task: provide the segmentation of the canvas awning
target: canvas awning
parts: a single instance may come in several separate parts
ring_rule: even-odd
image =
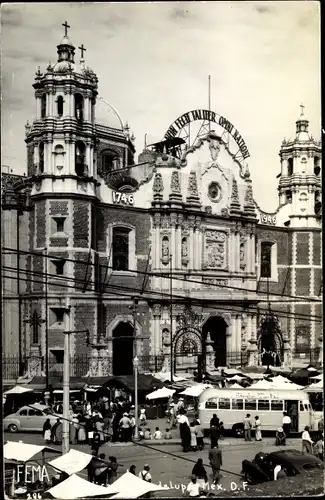
[[[103,385],[107,387],[122,388],[132,393],[135,389],[135,384],[134,375],[126,375],[124,376],[113,376]],[[156,388],[160,388],[163,387],[163,383],[159,380],[155,378],[151,375],[139,374],[138,377],[138,391],[145,391],[149,392]]]
[[[304,388],[306,391],[307,392],[323,392],[323,380],[320,380],[320,381],[316,383],[312,383],[312,384]]]
[[[194,397],[199,397],[202,393],[202,392],[208,388],[214,387],[210,384],[197,384],[199,385],[194,385],[185,389],[185,390],[180,393],[182,395]]]
[[[69,452],[51,461],[49,464],[55,468],[70,475],[75,474],[85,469],[92,461],[99,464],[102,460],[90,454],[85,453],[71,448]]]
[[[165,487],[145,481],[129,472],[127,472],[124,474],[114,482],[112,486],[119,492],[110,498],[122,498],[137,498],[146,494],[150,492],[159,491],[166,491],[170,488]]]
[[[53,497],[59,499],[72,500],[80,498],[86,498],[104,496],[108,496],[113,494],[119,491],[114,485],[105,487],[90,482],[85,479],[81,478],[75,474],[74,474],[65,480],[46,491],[48,493]]]
[[[44,391],[46,388],[46,377],[33,377],[33,379],[28,383],[28,387],[36,391]],[[86,383],[86,379],[81,377],[75,377],[71,376],[70,379],[70,389],[77,390],[81,390],[85,387]],[[53,377],[49,376],[49,385],[54,389],[63,389],[63,377]]]
[[[12,442],[10,441],[5,444],[3,448],[4,452],[4,459],[10,459],[25,462],[30,460],[41,452],[60,453],[62,452],[51,447],[39,445],[29,444],[21,442]]]
[[[158,399],[162,399],[171,397],[175,392],[175,390],[166,388],[167,387],[164,387],[154,391],[146,396],[147,399],[151,400]]]
[[[245,376],[240,374],[236,374],[236,375],[229,377],[227,377],[227,379],[229,382],[234,381],[241,381],[246,378],[248,377]]]
[[[33,390],[32,388],[25,386],[21,386],[17,385],[11,389],[8,390],[3,394],[6,395],[23,394],[27,392],[32,392]]]

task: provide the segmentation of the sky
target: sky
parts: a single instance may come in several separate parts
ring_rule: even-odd
[[[229,120],[237,129],[247,144],[250,154],[248,163],[253,183],[254,197],[262,210],[274,212],[278,204],[276,175],[280,172],[279,151],[283,139],[295,136],[295,121],[299,118],[302,102],[310,124],[310,131],[318,141],[321,134],[320,74],[320,15],[318,2],[307,1],[245,2],[203,2],[120,3],[11,3],[1,5],[2,45],[2,162],[19,175],[26,171],[25,124],[35,117],[35,103],[32,85],[37,65],[44,71],[49,61],[56,62],[56,47],[64,33],[63,22],[70,24],[69,35],[76,48],[83,43],[87,50],[85,54],[86,63],[96,72],[99,80],[99,96],[117,109],[124,123],[128,122],[136,137],[137,155],[143,150],[145,133],[148,143],[162,139],[169,126],[182,114],[194,109],[208,108],[208,75],[211,75],[211,109]],[[108,124],[112,123],[113,115],[109,107],[101,108],[107,115]]]

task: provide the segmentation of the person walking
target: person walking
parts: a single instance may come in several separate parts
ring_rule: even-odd
[[[286,436],[286,438],[289,438],[291,425],[291,419],[287,412],[283,412],[283,416],[282,423],[283,430]]]
[[[212,470],[213,476],[213,483],[217,483],[220,477],[220,469],[222,465],[222,453],[220,449],[215,446],[215,447],[209,450],[209,459]]]
[[[210,428],[214,426],[218,426],[219,424],[219,419],[216,414],[213,414],[213,416],[210,421]]]
[[[192,451],[196,451],[197,449],[197,440],[196,427],[195,422],[191,422],[190,427],[191,438],[190,443],[190,447]]]
[[[201,451],[204,449],[204,432],[203,428],[200,423],[200,421],[198,418],[196,421],[196,430],[197,442],[198,450]]]
[[[99,418],[98,418],[95,424],[96,431],[99,433],[100,437],[100,443],[103,444],[104,442],[104,423],[103,419]]]
[[[150,466],[149,464],[145,464],[143,469],[139,474],[139,478],[143,480],[151,483],[152,481],[152,477],[150,473]]]
[[[142,426],[146,425],[147,418],[146,416],[146,412],[145,408],[141,408],[140,411],[140,426]]]
[[[255,441],[262,441],[261,424],[261,422],[258,416],[255,416]]]
[[[51,425],[49,417],[45,422],[43,426],[43,436],[44,440],[48,445],[51,441],[51,430],[52,426]]]
[[[183,450],[184,452],[188,452],[190,447],[190,443],[191,437],[188,418],[187,417],[184,412],[183,410],[177,418],[179,425],[180,436],[182,444]]]
[[[247,414],[245,418],[243,423],[244,425],[244,433],[245,441],[251,441],[251,430],[252,426],[251,419],[251,415],[249,414]]]
[[[306,450],[306,453],[311,454],[313,451],[313,447],[314,443],[311,438],[310,435],[309,430],[310,430],[309,426],[306,426],[302,434],[302,452],[305,452]]]
[[[194,466],[192,470],[192,475],[196,475],[197,481],[202,489],[205,489],[208,482],[208,478],[207,473],[204,467],[202,458],[199,458]]]
[[[91,449],[95,454],[97,457],[100,446],[100,435],[98,431],[95,431],[93,435],[93,437],[91,443]]]
[[[116,480],[117,476],[117,470],[119,465],[115,456],[110,456],[109,459],[110,462],[109,465],[108,484],[111,484]]]
[[[132,440],[134,437],[136,424],[135,417],[134,415],[130,415],[130,427],[129,436],[129,440]]]
[[[121,430],[121,434],[122,440],[123,442],[127,442],[129,441],[130,431],[130,420],[127,413],[125,412],[119,423]]]
[[[79,424],[79,421],[76,414],[73,414],[71,421],[69,425],[70,437],[70,444],[75,444],[77,441],[77,436]]]

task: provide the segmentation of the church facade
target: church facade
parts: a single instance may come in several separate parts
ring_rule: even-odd
[[[279,205],[274,214],[265,213],[256,203],[247,160],[249,153],[242,136],[225,118],[206,110],[197,110],[186,113],[171,126],[160,143],[149,146],[135,159],[134,139],[128,127],[118,122],[114,127],[99,118],[98,79],[82,58],[75,62],[75,49],[66,33],[58,48],[58,61],[35,75],[36,120],[26,126],[27,176],[3,174],[4,278],[3,352],[5,356],[19,356],[22,374],[29,377],[43,373],[51,366],[62,372],[64,331],[71,331],[70,355],[87,360],[82,367],[72,364],[72,374],[96,376],[132,374],[134,355],[138,356],[140,372],[155,372],[172,367],[175,371],[199,369],[212,372],[216,367],[273,364],[292,366],[318,360],[322,349],[321,299],[322,293],[321,215],[321,144],[311,137],[304,111],[298,119],[293,139],[282,143],[280,150]],[[199,130],[194,140],[190,138],[190,128]]]

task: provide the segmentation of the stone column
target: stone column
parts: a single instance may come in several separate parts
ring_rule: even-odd
[[[231,231],[229,235],[229,246],[228,250],[229,256],[229,270],[230,272],[234,272],[236,269],[236,261],[235,242],[235,235],[233,231]]]
[[[160,343],[160,325],[161,311],[161,307],[159,304],[155,304],[153,308],[153,334],[152,351],[152,355],[158,355],[160,351],[161,346]]]
[[[175,251],[175,268],[179,270],[180,269],[182,268],[181,261],[181,251],[182,247],[181,240],[181,229],[180,225],[177,225],[175,231],[175,240],[176,244]]]
[[[210,333],[208,333],[205,345],[206,346],[205,350],[206,360],[206,369],[207,373],[215,371],[215,352],[213,347],[213,343],[211,340]]]
[[[172,270],[175,270],[176,268],[176,259],[177,253],[179,249],[176,248],[176,225],[174,224],[171,225],[170,238],[170,249],[172,257]]]
[[[109,356],[105,345],[99,347],[98,358],[98,376],[108,376],[110,372],[110,363]]]
[[[98,350],[94,348],[93,347],[89,356],[89,376],[94,377],[98,376]]]
[[[202,269],[203,259],[203,233],[201,227],[198,231],[198,267],[197,265],[198,270],[200,270]]]
[[[41,99],[40,97],[36,97],[36,118],[38,121],[41,117]]]
[[[70,144],[69,145],[69,173],[73,175],[76,173],[75,170],[75,141],[71,140]]]
[[[256,334],[256,317],[257,316],[248,314],[247,317],[247,327],[248,335],[250,338],[248,347],[248,351],[249,355],[248,362],[249,366],[256,366],[259,364],[258,355],[257,343]]]
[[[189,268],[191,269],[195,269],[194,254],[194,232],[193,228],[190,228],[189,235]]]

